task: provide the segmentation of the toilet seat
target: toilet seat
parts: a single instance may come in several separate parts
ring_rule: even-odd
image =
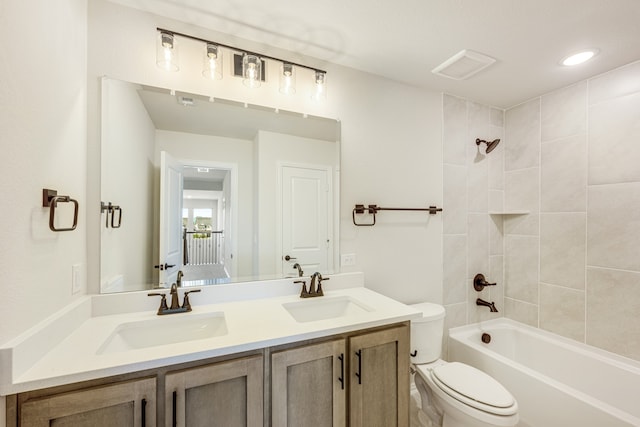
[[[418,367],[422,375],[427,376],[435,386],[452,398],[469,407],[491,414],[501,416],[509,416],[517,413],[517,404],[514,398],[502,385],[489,375],[471,366],[456,362],[452,362],[439,365],[432,368]]]

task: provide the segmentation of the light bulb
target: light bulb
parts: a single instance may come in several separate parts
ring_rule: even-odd
[[[178,44],[174,35],[168,32],[161,31],[158,33],[157,44],[157,53],[156,58],[157,66],[167,71],[179,71],[178,60]]]
[[[243,59],[243,84],[249,87],[254,88],[260,87],[262,75],[261,74],[262,68],[262,64],[261,60],[258,56],[250,54],[244,54]]]
[[[211,79],[218,80],[222,79],[222,53],[217,45],[210,43],[206,43],[204,54],[203,63],[203,76]]]
[[[287,63],[283,63],[281,67],[280,80],[280,87],[279,89],[281,93],[289,95],[290,94],[295,94],[296,90],[295,85],[295,69],[293,64]]]

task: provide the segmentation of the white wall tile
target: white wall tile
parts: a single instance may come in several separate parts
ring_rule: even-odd
[[[499,109],[495,108],[491,108],[491,123],[493,126],[504,127],[504,110]]]
[[[640,241],[640,183],[620,184],[589,186],[589,202],[587,216],[588,225],[587,238],[588,265],[636,271],[640,271],[640,256],[638,256],[638,245]]]
[[[640,92],[640,60],[614,70],[594,78],[589,81],[589,103],[594,104],[614,98],[631,94],[636,92]]]
[[[541,162],[541,194],[540,205],[541,212],[586,212],[587,172],[587,135],[583,133],[549,143],[542,143]]]
[[[467,123],[467,101],[463,99],[446,94],[443,95],[443,105],[444,111],[443,118],[443,154],[445,163],[461,165],[465,166],[468,140],[467,135],[468,130]]]
[[[466,293],[465,284],[467,280],[467,239],[466,235],[444,235],[443,240],[443,254],[445,262],[443,268],[443,299],[444,305],[465,302],[466,298]]]
[[[545,95],[541,99],[541,141],[547,141],[569,136],[586,131],[587,119],[587,82],[584,81],[579,83]]]
[[[504,212],[504,191],[500,190],[489,190],[489,212]]]
[[[467,230],[467,168],[464,166],[460,166],[445,164],[444,169],[443,213],[443,229],[445,234],[466,234]]]
[[[468,180],[467,184],[468,204],[468,212],[488,212],[488,166],[489,162],[486,156],[476,162],[468,165]]]
[[[468,263],[467,278],[473,278],[478,273],[489,271],[489,224],[488,214],[468,214]]]
[[[500,128],[501,133],[497,132],[493,133],[500,135],[495,137],[502,139],[497,147],[488,155],[489,166],[489,190],[504,190],[504,171],[505,145],[503,132],[503,128]],[[495,138],[493,135],[491,138]]]
[[[506,235],[505,240],[505,297],[508,297],[533,304],[537,304],[538,298],[538,287],[539,279],[538,275],[539,267],[539,238],[532,236],[516,236]]]
[[[630,95],[612,99],[602,102],[590,107],[589,112],[589,184],[601,184],[640,181],[640,118],[640,92]]]
[[[584,289],[585,283],[586,228],[586,213],[561,213],[559,214],[541,214],[540,219],[541,223],[540,230],[540,282],[578,289]]]
[[[538,308],[537,304],[533,304],[505,297],[505,317],[509,318],[534,327],[538,327]]]
[[[489,237],[490,255],[503,255],[504,251],[504,221],[502,215],[489,215]]]
[[[541,284],[540,289],[539,318],[540,328],[556,333],[569,338],[584,342],[585,330],[585,291],[570,289],[553,285]]]
[[[640,312],[640,273],[597,268],[587,268],[587,314],[586,343],[635,359],[640,361],[640,322],[637,317]]]
[[[539,168],[539,167],[507,172],[505,174],[505,211],[519,211],[524,210],[530,213],[527,215],[521,215],[505,217],[505,234],[539,235],[539,231]]]
[[[540,98],[532,100],[506,111],[505,116],[505,171],[509,171],[537,166],[539,165],[540,142]]]
[[[488,279],[490,283],[496,283],[496,285],[489,288],[491,300],[496,302],[496,305],[500,311],[504,308],[504,258],[503,256],[490,256],[490,270]]]

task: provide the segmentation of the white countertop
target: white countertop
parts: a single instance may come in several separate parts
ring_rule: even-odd
[[[331,275],[332,281],[324,283],[325,297],[305,299],[305,303],[343,297],[352,299],[367,306],[370,311],[323,320],[298,323],[281,304],[301,301],[291,279],[252,283],[244,287],[236,283],[235,288],[217,286],[203,287],[202,292],[190,295],[193,312],[168,315],[161,318],[178,316],[182,319],[211,312],[224,312],[228,332],[221,336],[137,349],[99,354],[99,349],[122,323],[157,319],[158,297],[147,297],[145,292],[110,295],[96,295],[83,297],[58,313],[0,348],[0,395],[5,395],[192,361],[347,332],[410,320],[421,315],[415,309],[367,289],[363,286],[361,274]],[[183,290],[179,290],[181,302]]]

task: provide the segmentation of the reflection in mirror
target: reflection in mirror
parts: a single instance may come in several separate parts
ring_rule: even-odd
[[[316,271],[326,274],[337,271],[340,129],[337,120],[322,118],[189,94],[104,78],[102,82],[101,202],[122,207],[122,223],[120,228],[109,227],[104,212],[101,224],[101,292],[120,292],[169,286],[173,283],[194,286],[297,276],[296,262],[309,275]]]

